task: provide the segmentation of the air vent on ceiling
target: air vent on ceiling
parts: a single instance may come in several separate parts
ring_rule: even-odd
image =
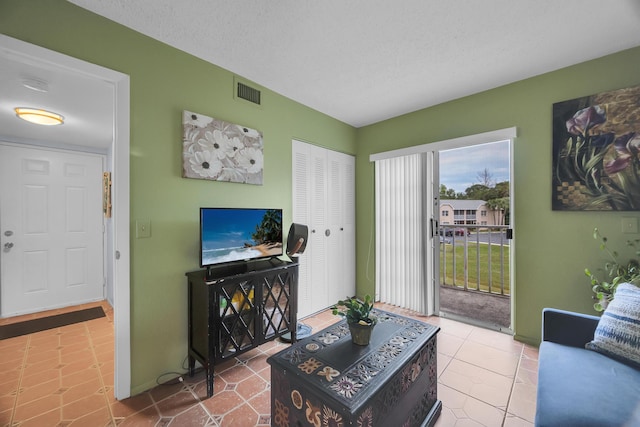
[[[256,89],[246,85],[240,82],[237,82],[237,90],[236,95],[237,97],[248,101],[261,106],[261,92]]]

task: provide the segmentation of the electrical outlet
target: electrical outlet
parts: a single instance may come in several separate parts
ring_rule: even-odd
[[[150,220],[148,219],[138,219],[140,220],[136,220],[136,238],[149,238],[151,235],[151,231]]]
[[[622,232],[624,233],[633,234],[637,234],[638,232],[638,219],[635,217],[622,217]]]

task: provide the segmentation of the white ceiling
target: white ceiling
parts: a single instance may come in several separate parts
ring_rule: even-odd
[[[255,83],[354,126],[359,127],[543,73],[640,45],[640,0],[343,0],[233,0],[69,0],[73,3],[226,69]],[[88,145],[103,149],[111,143],[113,123],[111,91],[104,82],[12,55],[0,49],[0,138],[16,141],[53,141],[65,145]],[[38,106],[58,112],[68,118],[64,126],[40,127],[17,120],[13,111],[15,106]],[[34,77],[47,82],[49,92],[36,92],[23,86],[24,77]]]
[[[279,0],[275,1],[255,0],[70,0],[75,4],[219,66],[276,92],[356,127],[362,126],[622,50],[640,45],[640,0]]]

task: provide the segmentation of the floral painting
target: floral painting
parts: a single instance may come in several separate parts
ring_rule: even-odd
[[[552,204],[553,210],[640,211],[640,86],[598,94],[557,103],[553,105],[553,173]]]
[[[260,185],[263,185],[263,141],[262,134],[256,130],[209,117],[189,111],[183,111],[183,177]]]

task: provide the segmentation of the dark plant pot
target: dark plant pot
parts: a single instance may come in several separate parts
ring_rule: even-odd
[[[359,323],[348,323],[353,343],[358,345],[365,346],[369,345],[371,334],[374,327],[375,323],[371,324],[363,325]]]

